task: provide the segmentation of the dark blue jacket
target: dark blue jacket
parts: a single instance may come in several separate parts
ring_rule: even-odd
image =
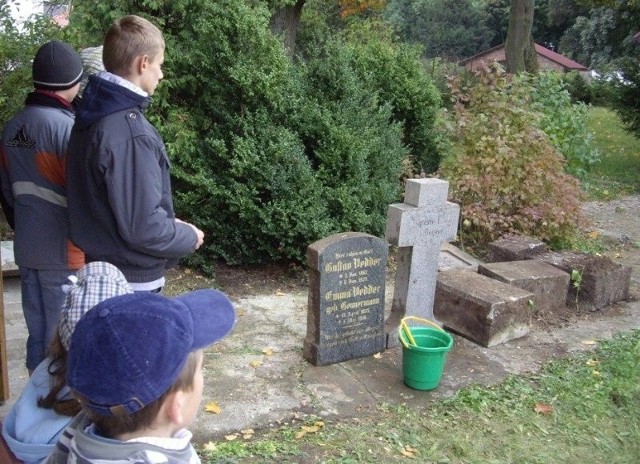
[[[197,239],[195,231],[188,225],[175,221],[169,173],[170,165],[163,142],[158,132],[146,119],[143,113],[150,100],[120,85],[92,75],[76,114],[76,118],[69,142],[67,165],[67,186],[68,208],[72,241],[85,252],[87,262],[97,260],[109,262],[119,268],[130,282],[140,283],[153,281],[163,276],[166,267],[175,264],[177,259],[195,250]]]

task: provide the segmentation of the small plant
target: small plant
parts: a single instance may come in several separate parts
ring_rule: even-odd
[[[573,269],[571,273],[571,280],[572,284],[575,289],[579,289],[582,283],[582,272],[576,269]]]
[[[572,269],[570,277],[571,283],[575,291],[575,299],[576,305],[578,305],[579,293],[581,288],[583,277],[583,271],[576,269]]]

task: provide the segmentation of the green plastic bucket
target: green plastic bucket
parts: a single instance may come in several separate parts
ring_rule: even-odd
[[[403,350],[403,373],[405,385],[416,390],[431,390],[437,387],[441,379],[447,355],[453,345],[453,337],[443,330],[429,327],[410,326],[409,330],[415,342],[413,346],[402,328],[398,331]]]

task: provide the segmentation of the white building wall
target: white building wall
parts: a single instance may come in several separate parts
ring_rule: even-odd
[[[12,16],[19,28],[31,17],[36,14],[43,14],[44,9],[42,0],[9,0],[8,2]]]

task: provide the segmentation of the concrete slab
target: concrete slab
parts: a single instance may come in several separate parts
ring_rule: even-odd
[[[475,271],[478,269],[478,265],[482,262],[455,246],[449,243],[446,243],[442,245],[439,256],[438,267],[439,271],[444,271],[457,268],[468,269]]]
[[[6,277],[10,277],[19,276],[19,269],[15,262],[14,252],[13,247],[13,241],[0,241],[0,255],[2,270],[2,276]]]
[[[543,242],[535,238],[519,235],[509,235],[488,244],[488,262],[502,262],[529,259],[540,253],[548,251],[548,246]]]
[[[465,269],[455,269],[439,273],[436,290],[434,310],[435,316],[444,326],[485,347],[489,347],[522,337],[529,332],[531,320],[531,302],[533,293]]]
[[[578,309],[595,310],[601,309],[619,301],[628,299],[632,271],[631,267],[616,263],[606,256],[594,256],[583,253],[563,252],[549,252],[537,256],[539,259],[557,267],[572,276],[572,281],[567,298],[567,305]]]
[[[534,313],[539,314],[549,313],[566,306],[567,296],[569,290],[570,278],[569,274],[548,263],[536,260],[525,260],[496,263],[481,264],[478,268],[479,273],[508,284],[532,292],[534,296]]]

